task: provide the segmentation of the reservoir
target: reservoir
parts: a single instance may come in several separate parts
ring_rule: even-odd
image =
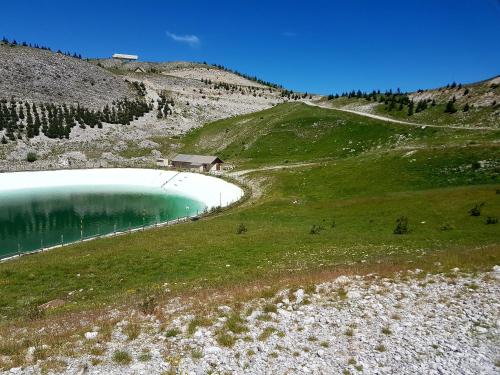
[[[25,172],[0,174],[0,258],[40,249],[133,229],[142,228],[175,220],[195,216],[214,207],[229,205],[242,197],[243,191],[238,187],[219,178],[193,173],[139,169],[96,169],[41,172]]]

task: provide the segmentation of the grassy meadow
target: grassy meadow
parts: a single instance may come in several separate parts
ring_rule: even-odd
[[[85,310],[138,299],[147,292],[168,286],[173,294],[188,294],[194,291],[267,283],[278,285],[284,280],[349,269],[368,272],[419,267],[431,271],[447,271],[454,266],[476,271],[500,263],[500,224],[487,224],[488,217],[500,217],[500,131],[478,131],[412,128],[299,104],[284,104],[265,111],[215,122],[193,131],[180,140],[183,151],[217,154],[240,169],[257,168],[276,165],[290,166],[296,163],[314,163],[313,165],[255,171],[248,174],[249,184],[263,193],[229,210],[199,221],[73,245],[0,264],[0,319],[6,324],[24,318],[27,306],[59,298],[68,302],[51,314]],[[409,219],[405,234],[394,234],[397,218]],[[471,216],[469,210],[482,202],[480,216]],[[239,224],[246,226],[247,232],[236,234]]]

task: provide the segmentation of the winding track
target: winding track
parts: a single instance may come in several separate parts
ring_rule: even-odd
[[[438,125],[422,124],[404,121],[394,119],[387,117],[364,112],[348,109],[336,108],[323,105],[307,101],[303,101],[304,104],[320,108],[333,110],[351,113],[371,118],[394,123],[412,126],[419,127],[445,128],[451,129],[466,130],[475,130],[485,131],[499,130],[495,128],[485,127],[473,127],[445,125]]]

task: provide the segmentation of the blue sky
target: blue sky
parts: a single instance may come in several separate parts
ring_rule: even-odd
[[[500,74],[500,0],[444,0],[380,1],[369,0],[319,1],[226,0],[218,1],[109,1],[101,0],[45,1],[25,0],[4,2],[0,9],[0,36],[47,45],[54,49],[80,53],[85,57],[102,57],[117,52],[138,54],[143,61],[204,61],[221,64],[278,83],[295,90],[323,93],[338,92],[359,88],[363,90],[397,88],[408,90],[440,86],[452,81],[472,82]]]

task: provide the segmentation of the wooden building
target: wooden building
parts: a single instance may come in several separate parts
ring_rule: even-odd
[[[209,172],[220,171],[223,163],[221,159],[216,156],[198,155],[183,154],[179,154],[171,160],[171,167],[178,169],[184,169],[195,170],[203,172]]]

